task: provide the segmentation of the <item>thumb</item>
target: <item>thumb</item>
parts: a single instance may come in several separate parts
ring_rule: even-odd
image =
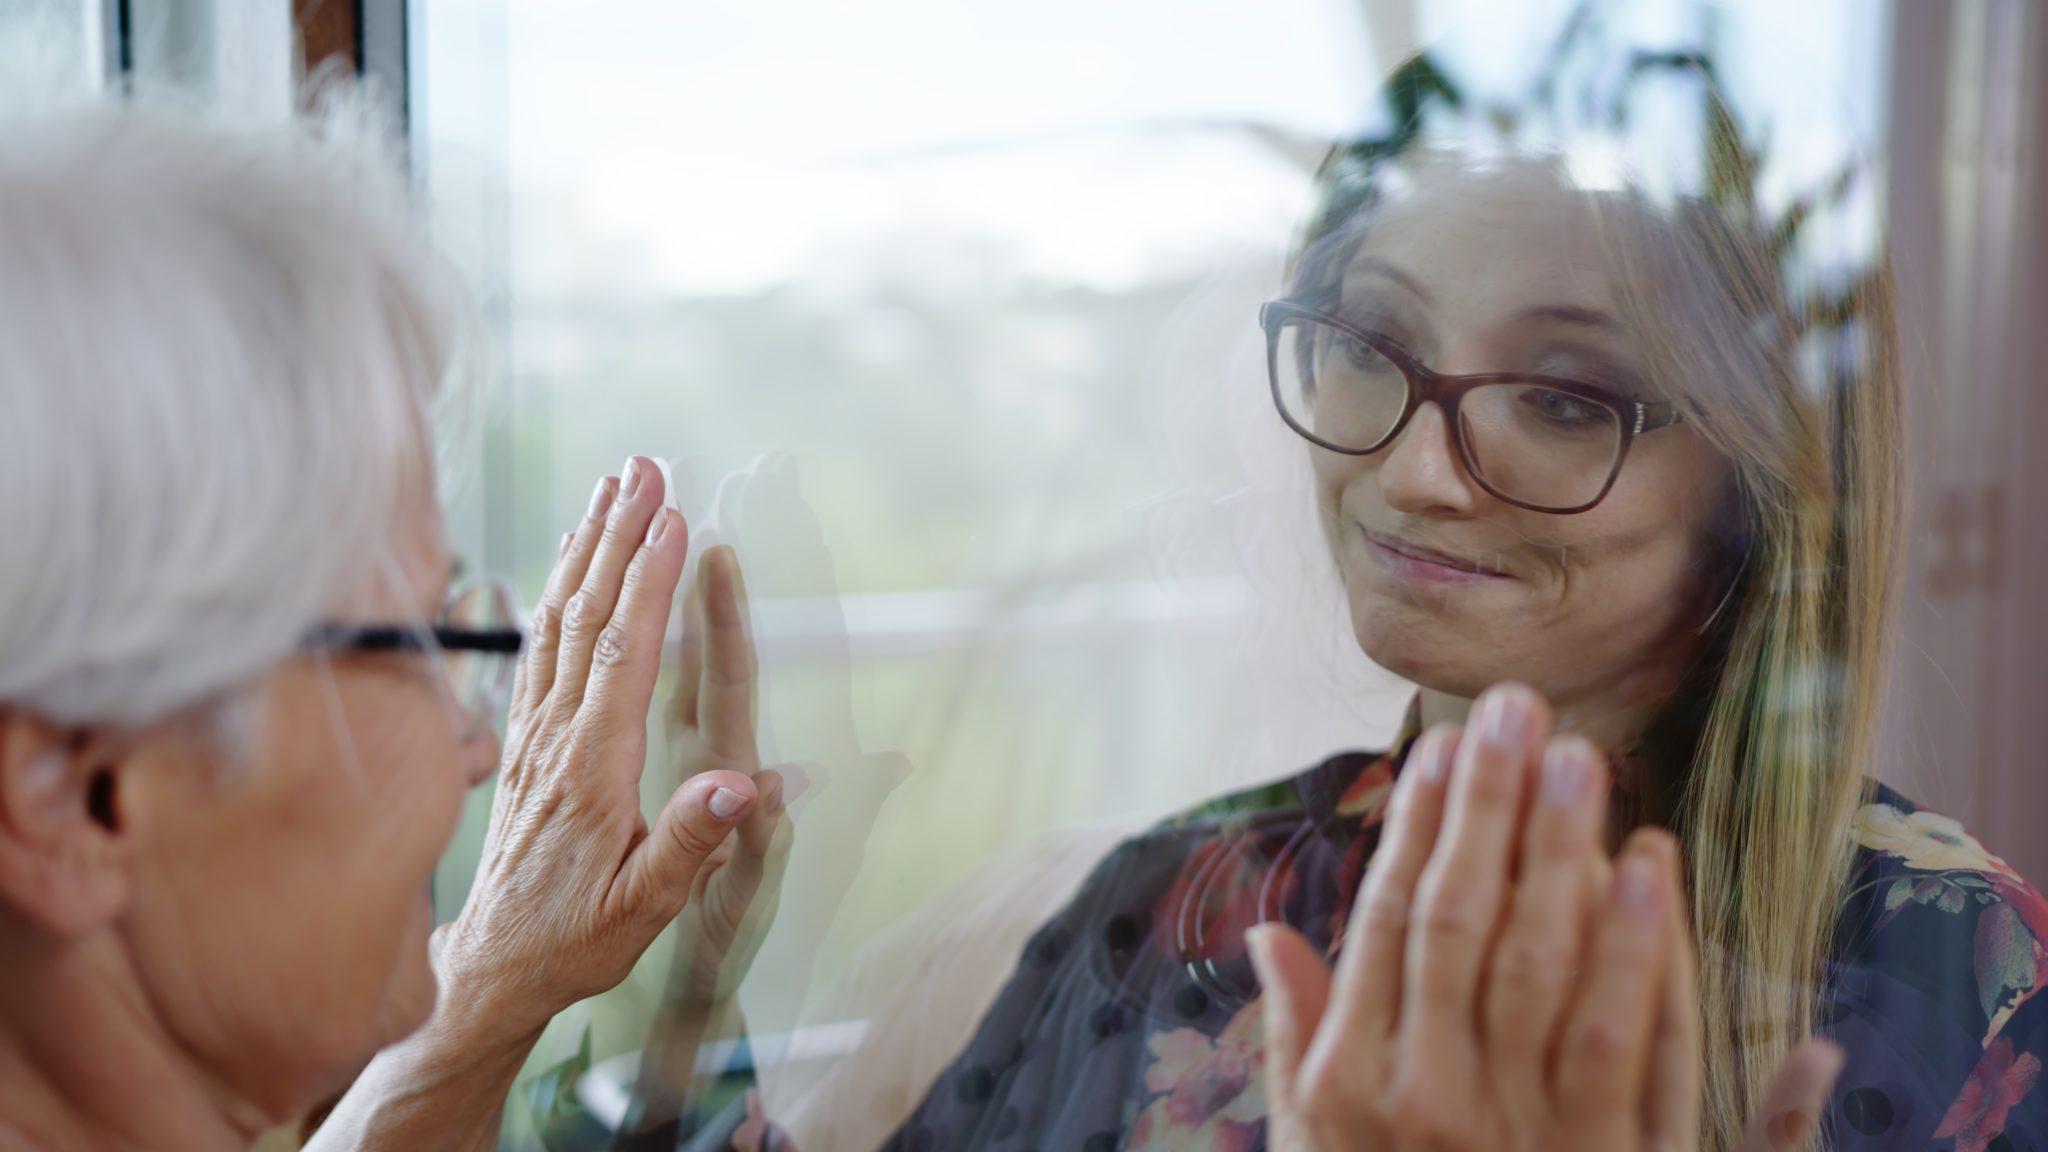
[[[1295,1136],[1292,1100],[1301,1062],[1320,1024],[1329,999],[1332,981],[1328,965],[1300,933],[1285,925],[1262,924],[1248,931],[1246,941],[1262,990],[1262,1024],[1265,1043],[1267,1094],[1271,1119],[1278,1129],[1273,1147],[1288,1147]]]
[[[1763,1107],[1751,1121],[1737,1152],[1800,1152],[1810,1146],[1830,1091],[1844,1064],[1844,1053],[1826,1040],[1810,1039],[1793,1048],[1780,1067]]]
[[[641,911],[662,923],[678,915],[686,902],[696,873],[757,799],[756,783],[742,772],[719,770],[695,775],[678,787],[662,810],[648,835],[633,848],[622,868],[623,893],[627,908]]]

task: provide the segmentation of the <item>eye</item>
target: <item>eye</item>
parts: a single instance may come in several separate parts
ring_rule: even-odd
[[[1561,391],[1543,388],[1531,388],[1524,391],[1520,400],[1541,420],[1562,427],[1573,427],[1610,422],[1611,414],[1602,406]]]
[[[1336,340],[1345,358],[1352,367],[1362,373],[1375,374],[1398,373],[1398,369],[1386,356],[1369,344],[1346,333],[1336,333]]]

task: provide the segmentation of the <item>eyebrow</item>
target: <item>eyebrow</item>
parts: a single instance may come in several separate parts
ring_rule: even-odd
[[[1557,323],[1594,328],[1609,331],[1619,331],[1621,326],[1618,321],[1608,313],[1599,309],[1579,306],[1560,305],[1530,307],[1518,314],[1518,320]]]
[[[1355,266],[1361,270],[1375,273],[1408,291],[1426,303],[1433,303],[1433,297],[1416,279],[1401,269],[1379,258],[1367,256],[1359,259]]]
[[[1578,305],[1539,305],[1522,310],[1516,317],[1517,321],[1561,324],[1591,328],[1609,332],[1619,332],[1622,327],[1618,320],[1608,312],[1597,308]],[[1358,270],[1376,274],[1413,294],[1425,303],[1434,303],[1433,298],[1417,279],[1397,266],[1377,257],[1363,256],[1357,260],[1355,266]]]

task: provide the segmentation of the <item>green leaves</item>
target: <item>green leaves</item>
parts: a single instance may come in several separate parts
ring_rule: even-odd
[[[2014,909],[2002,903],[1987,908],[1981,915],[1975,931],[1974,956],[1980,1005],[1995,1029],[2016,1002],[2014,994],[2032,991],[2036,984],[2039,946]]]
[[[591,1067],[592,1035],[590,1027],[585,1024],[577,1053],[545,1070],[521,1087],[542,1146],[548,1152],[578,1152],[605,1146],[607,1135],[603,1128],[583,1106],[576,1093],[577,1082]]]
[[[1923,905],[1931,903],[1943,912],[1958,913],[1964,909],[1974,889],[1981,889],[1975,893],[1980,904],[1989,904],[1993,898],[1988,892],[1980,891],[1989,885],[1979,877],[1963,874],[1950,876],[1932,877],[1904,877],[1894,880],[1885,892],[1884,905],[1885,912],[1895,911],[1909,900]]]

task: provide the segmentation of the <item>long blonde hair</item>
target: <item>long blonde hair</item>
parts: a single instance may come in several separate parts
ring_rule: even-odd
[[[1788,302],[1773,235],[1737,222],[1728,204],[1693,203],[1680,213],[1661,292],[1625,292],[1637,308],[1666,307],[1660,323],[1639,322],[1653,373],[1674,382],[1698,413],[1697,428],[1732,467],[1742,556],[1726,595],[1733,611],[1717,638],[1717,661],[1702,670],[1705,712],[1671,817],[1685,850],[1696,943],[1700,946],[1703,1033],[1708,1061],[1703,1147],[1731,1147],[1761,1102],[1786,1050],[1813,1030],[1837,916],[1846,898],[1853,818],[1864,796],[1886,666],[1886,639],[1901,553],[1898,528],[1903,512],[1901,396],[1889,274],[1883,257],[1821,301]],[[1734,139],[1713,142],[1723,164],[1740,163]]]
[[[1739,1141],[1786,1052],[1815,1030],[1837,915],[1846,897],[1852,822],[1863,797],[1884,673],[1886,628],[1896,584],[1903,496],[1899,380],[1889,272],[1883,252],[1866,253],[1861,271],[1822,280],[1795,297],[1789,288],[1802,225],[1841,198],[1858,172],[1852,170],[1775,220],[1763,219],[1753,197],[1759,155],[1744,146],[1732,115],[1697,60],[1680,63],[1706,80],[1705,188],[1659,205],[1640,192],[1591,195],[1627,322],[1643,337],[1647,368],[1684,406],[1688,422],[1727,460],[1732,478],[1720,521],[1710,526],[1700,654],[1691,676],[1644,748],[1669,797],[1637,817],[1668,820],[1684,846],[1700,972],[1706,1071],[1702,1147],[1727,1149]],[[1471,121],[1452,82],[1428,55],[1412,58],[1388,87],[1392,131],[1336,147],[1317,172],[1321,201],[1288,272],[1295,292],[1327,291],[1387,192],[1386,175],[1443,143],[1424,132],[1435,107]]]

